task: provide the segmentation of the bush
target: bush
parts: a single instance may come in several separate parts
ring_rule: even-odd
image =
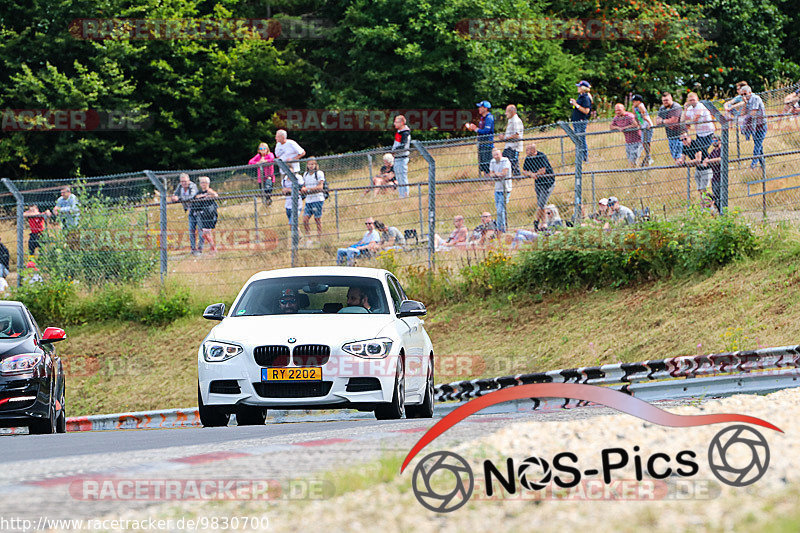
[[[71,319],[70,315],[76,299],[76,293],[74,285],[68,281],[62,280],[53,280],[49,282],[24,283],[19,287],[10,288],[10,298],[24,303],[36,319],[43,321],[40,325],[45,328],[50,320],[57,323],[66,323]]]
[[[153,273],[158,257],[158,249],[154,239],[151,243],[144,232],[146,213],[142,210],[123,210],[100,191],[90,195],[87,189],[79,185],[74,189],[80,203],[80,215],[76,228],[69,231],[54,227],[47,230],[40,249],[39,264],[43,271],[52,278],[67,280],[78,279],[86,283],[96,285],[109,282],[131,282],[140,281]]]

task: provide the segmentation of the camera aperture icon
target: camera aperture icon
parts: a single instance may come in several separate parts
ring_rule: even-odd
[[[423,458],[415,467],[412,479],[412,487],[415,495],[420,504],[434,512],[445,513],[457,510],[468,502],[474,489],[474,476],[471,468],[462,457],[454,453],[446,451],[439,451],[430,454]]]
[[[759,432],[746,425],[736,425],[725,428],[716,434],[709,445],[708,458],[709,466],[716,477],[725,484],[736,487],[742,487],[752,484],[761,478],[768,469],[770,458],[770,452],[768,444],[764,436]]]

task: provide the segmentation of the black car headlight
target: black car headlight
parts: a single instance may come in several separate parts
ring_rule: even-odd
[[[243,352],[243,348],[238,345],[229,343],[214,341],[206,341],[203,345],[203,353],[205,361],[210,362],[220,362],[230,359]]]

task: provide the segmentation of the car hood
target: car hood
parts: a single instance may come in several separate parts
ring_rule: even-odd
[[[287,345],[289,337],[296,339],[296,344],[323,344],[336,345],[348,342],[378,337],[384,329],[394,321],[392,315],[348,314],[295,314],[293,315],[279,315],[226,318],[214,328],[208,338],[214,340],[237,342],[251,346],[269,344]]]
[[[32,353],[38,351],[33,342],[33,338],[29,334],[29,336],[18,338],[5,338],[0,341],[0,360],[10,356],[28,353]]]

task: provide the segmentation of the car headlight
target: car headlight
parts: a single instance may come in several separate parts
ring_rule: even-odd
[[[43,355],[41,354],[20,354],[3,359],[0,363],[0,373],[7,374],[16,374],[30,372],[42,361]]]
[[[238,345],[228,343],[213,341],[206,341],[203,345],[203,352],[205,361],[210,362],[219,362],[227,360],[243,352],[243,348]]]
[[[359,341],[348,343],[342,346],[343,351],[356,356],[366,358],[383,358],[387,356],[391,349],[393,341],[387,338],[379,338],[369,340]]]

